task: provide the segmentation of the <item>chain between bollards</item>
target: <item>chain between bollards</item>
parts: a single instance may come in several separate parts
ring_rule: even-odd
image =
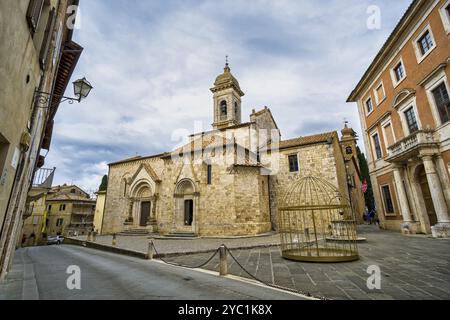
[[[154,254],[154,246],[153,239],[150,239],[148,246],[147,257],[148,260],[153,260]]]

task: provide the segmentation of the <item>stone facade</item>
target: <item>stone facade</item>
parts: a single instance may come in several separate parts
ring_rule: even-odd
[[[280,132],[269,108],[253,112],[248,123],[240,123],[240,98],[243,94],[227,63],[223,74],[219,76],[214,89],[214,131],[191,135],[188,145],[174,151],[150,157],[137,157],[110,164],[102,233],[109,234],[140,229],[167,235],[230,236],[239,236],[263,234],[277,228],[276,212],[278,202],[293,181],[303,174],[320,175],[333,183],[348,197],[345,163],[338,134],[334,132],[280,142]],[[288,157],[293,154],[297,155],[299,170],[292,172]],[[220,109],[220,105],[229,107],[231,101],[236,101],[235,110]],[[222,112],[223,118],[218,117],[218,112]]]

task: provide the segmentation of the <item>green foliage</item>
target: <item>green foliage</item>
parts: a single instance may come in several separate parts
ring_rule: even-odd
[[[362,181],[366,180],[368,184],[368,188],[366,193],[365,194],[365,198],[366,206],[368,207],[369,211],[369,212],[375,208],[375,201],[373,193],[373,190],[371,182],[367,160],[364,153],[362,153],[358,146],[357,151],[360,168],[361,173],[361,177],[360,177]]]
[[[108,180],[108,176],[106,175],[104,175],[102,179],[102,181],[99,188],[99,191],[105,191],[107,190]]]

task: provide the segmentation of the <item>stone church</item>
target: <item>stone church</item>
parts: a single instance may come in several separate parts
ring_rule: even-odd
[[[364,202],[356,153],[356,138],[353,130],[347,127],[343,130],[341,142],[336,131],[282,141],[280,131],[269,108],[265,107],[259,111],[253,110],[248,122],[242,122],[241,106],[244,93],[227,63],[222,74],[217,77],[212,90],[214,103],[213,108],[214,120],[211,131],[193,134],[186,145],[173,151],[146,157],[136,157],[109,164],[109,179],[103,216],[102,234],[126,232],[130,233],[143,232],[180,236],[241,236],[263,234],[277,229],[277,206],[293,181],[304,175],[316,175],[334,183],[344,196],[351,197],[355,212],[359,215],[364,211]]]

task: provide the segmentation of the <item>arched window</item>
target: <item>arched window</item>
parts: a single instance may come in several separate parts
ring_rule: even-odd
[[[234,109],[236,116],[238,113],[238,104],[236,101],[234,106],[235,110]]]
[[[221,117],[222,116],[227,116],[227,103],[224,99],[220,104]]]

